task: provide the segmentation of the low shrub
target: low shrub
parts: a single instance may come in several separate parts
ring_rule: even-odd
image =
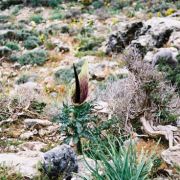
[[[64,15],[61,9],[57,8],[53,10],[50,17],[51,20],[62,19],[64,18]]]
[[[25,65],[30,64],[35,65],[33,64],[41,65],[45,63],[45,60],[46,62],[48,58],[47,53],[45,50],[34,50],[27,52],[22,55],[23,56],[17,57],[16,56],[12,57],[13,62],[14,61],[18,61],[21,65]]]
[[[28,39],[24,41],[24,47],[27,49],[33,49],[39,46],[40,44],[40,40],[35,36],[30,36],[27,38]]]
[[[40,24],[43,20],[42,15],[38,14],[34,14],[30,17],[30,21],[34,21],[36,24]]]
[[[72,69],[68,68],[64,69],[59,69],[59,70],[55,72],[55,80],[59,83],[67,84],[71,82],[74,77],[74,74]]]
[[[41,6],[42,5],[46,6],[50,6],[54,8],[55,7],[57,7],[61,2],[62,4],[62,0],[30,0],[31,4],[34,6]]]
[[[0,94],[0,107],[1,105],[0,112],[0,121],[8,119],[10,117],[10,113],[8,108],[6,107],[8,107],[9,99],[7,96],[3,95]]]
[[[106,55],[105,52],[101,51],[80,51],[79,53],[79,51],[74,55],[79,58],[86,56],[89,56],[87,55],[91,56],[104,57]]]
[[[176,86],[176,89],[179,94],[180,94],[180,54],[178,54],[176,58],[177,58],[177,63],[175,67],[172,66],[167,64],[166,61],[165,61],[162,59],[159,64],[158,67],[159,70],[165,73],[165,75],[166,79],[170,81],[172,84]]]
[[[74,76],[74,72],[72,67],[69,68],[61,69],[59,69],[59,70],[55,72],[54,77],[55,75],[55,80],[60,84],[68,84],[73,80]],[[76,64],[78,74],[80,72],[83,62],[84,61],[81,61]]]
[[[18,44],[18,43],[11,41],[8,42],[4,45],[12,50],[16,50],[17,52],[20,48]]]
[[[86,51],[97,50],[97,48],[101,46],[101,44],[104,40],[104,38],[97,38],[93,36],[89,36],[91,37],[84,37],[80,38],[80,43],[78,49],[78,51]]]
[[[27,82],[28,82],[29,78],[29,76],[27,75],[22,75],[21,77],[17,79],[16,84],[19,84],[17,85],[22,84],[23,84]]]

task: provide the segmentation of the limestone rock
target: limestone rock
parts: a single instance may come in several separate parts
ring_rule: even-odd
[[[164,151],[163,151],[161,155],[163,159],[166,163],[171,165],[172,166],[180,166],[180,144],[177,145],[172,147]]]
[[[27,150],[36,151],[40,151],[47,145],[45,143],[38,141],[34,141],[30,142],[26,142],[22,144],[21,144],[17,147],[24,151],[29,151]]]
[[[27,140],[33,137],[34,133],[30,131],[28,131],[20,135],[20,139],[25,140]]]
[[[156,17],[146,21],[131,22],[125,25],[126,26],[120,25],[120,26],[119,30],[111,35],[110,36],[107,44],[107,48],[106,51],[108,54],[113,52],[117,53],[122,52],[128,45],[132,46],[136,45],[139,50],[141,51],[145,51],[144,53],[153,49],[154,48],[159,48],[163,47],[166,43],[168,43],[175,47],[179,48],[179,39],[180,23],[176,18],[172,17],[164,17],[160,18]]]
[[[176,66],[177,62],[176,57],[178,53],[178,51],[174,48],[160,48],[157,53],[154,54],[152,58],[152,65],[154,66],[158,64],[160,60],[162,60],[166,62],[168,64],[174,67]]]
[[[134,22],[127,24],[119,30],[116,34],[112,34],[109,38],[109,40],[107,44],[107,48],[106,53],[109,54],[111,52],[117,52],[117,53],[122,51],[128,45],[129,45],[132,40],[136,38],[134,37],[138,35],[140,31],[143,26],[143,23],[140,21],[136,21],[138,22]]]
[[[180,31],[178,32],[173,32],[171,36],[170,37],[168,44],[173,47],[178,48],[176,49],[180,50]]]
[[[48,126],[52,125],[52,122],[48,121],[48,120],[34,119],[25,119],[24,122],[24,124],[26,128],[30,128],[36,125],[45,126],[43,127]]]
[[[34,151],[22,151],[18,153],[4,153],[0,154],[0,164],[8,167],[13,169],[13,171],[18,172],[19,172],[25,177],[32,178],[37,175],[38,175],[37,166],[38,162],[41,161],[42,157],[42,153]]]
[[[44,152],[43,158],[44,156],[44,161],[42,164],[42,166],[45,172],[49,177],[50,179],[55,178],[56,178],[60,175],[63,175],[65,179],[66,178],[70,178],[72,176],[72,172],[76,172],[76,174],[78,170],[77,159],[76,155],[72,149],[69,145],[64,144],[60,146],[58,146],[56,147],[45,153]]]

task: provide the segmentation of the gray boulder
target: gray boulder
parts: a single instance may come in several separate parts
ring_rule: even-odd
[[[147,51],[151,51],[155,48],[161,48],[169,42],[173,46],[179,47],[179,37],[178,37],[180,30],[180,22],[174,17],[168,17],[158,18],[156,17],[146,21],[130,22],[128,22],[125,26],[120,24],[119,30],[115,33],[109,36],[109,39],[107,45],[106,53],[109,54],[114,52],[117,53],[121,52],[129,46],[135,46],[139,51],[140,52],[144,51],[141,55],[145,55]]]
[[[37,169],[38,165],[38,161],[39,163],[42,159],[42,153],[38,151],[21,151],[17,153],[1,153],[0,156],[0,166],[5,166],[11,169],[12,172],[20,173],[26,179],[33,179],[34,177],[39,175],[39,173]]]
[[[75,152],[73,150],[69,145],[64,144],[60,146],[58,146],[45,153],[44,154],[44,162],[42,163],[42,167],[44,171],[48,176],[51,179],[57,179],[57,177],[61,176],[65,179],[67,180],[72,178],[72,174],[73,172],[77,173],[78,172],[78,168],[77,159]]]
[[[173,32],[177,32],[180,31],[180,22],[174,18],[172,17],[168,17],[158,18],[156,17],[144,22],[143,23],[143,28],[148,28],[148,30],[144,32],[141,29],[141,32],[138,38],[132,41],[132,45],[134,43],[138,43],[145,47],[147,51],[149,51],[155,48],[160,48],[167,44],[172,35]]]
[[[140,32],[141,28],[143,27],[143,23],[140,21],[136,21],[138,22],[133,22],[125,25],[121,28],[120,29],[117,33],[110,35],[107,45],[106,53],[109,54],[112,52],[116,52],[117,53],[122,52],[123,48],[124,50],[126,46],[130,44],[132,40],[136,38]]]
[[[177,63],[176,56],[179,53],[175,51],[174,52],[172,48],[161,48],[157,53],[153,55],[152,61],[152,65],[154,66],[158,64],[159,64],[159,62],[163,60],[165,63],[173,67],[175,67]]]

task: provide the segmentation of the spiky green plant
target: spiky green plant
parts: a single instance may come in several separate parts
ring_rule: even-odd
[[[95,160],[96,162],[95,166],[91,166],[86,160],[86,163],[94,178],[100,180],[145,180],[149,178],[149,175],[153,166],[154,159],[154,155],[153,154],[148,156],[147,153],[146,153],[142,151],[140,155],[139,156],[134,145],[132,141],[131,141],[129,146],[127,147],[126,147],[122,145],[122,141],[117,138],[113,137],[114,138],[107,138],[108,144],[103,142],[102,142],[101,138],[96,140],[97,148],[91,149],[89,156],[94,159],[98,159],[100,160]]]

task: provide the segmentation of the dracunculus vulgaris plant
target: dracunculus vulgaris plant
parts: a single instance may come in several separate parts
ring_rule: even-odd
[[[66,138],[65,136],[64,142],[68,144],[72,141],[75,146],[75,149],[78,151],[76,152],[80,154],[82,153],[82,149],[81,140],[83,138],[91,139],[92,137],[90,130],[87,128],[88,124],[89,123],[93,121],[93,117],[91,114],[92,107],[93,107],[91,103],[86,102],[86,101],[88,94],[88,79],[89,81],[88,74],[88,63],[89,62],[85,61],[79,74],[78,75],[76,67],[77,66],[73,65],[75,81],[74,85],[71,92],[72,92],[72,103],[71,105],[63,104],[61,111],[58,115],[53,118],[55,121],[60,123],[60,130],[61,132],[66,134]]]
[[[75,64],[74,66],[73,64],[75,80],[74,86],[72,92],[72,103],[73,104],[69,105],[64,104],[63,107],[58,115],[54,117],[55,122],[60,122],[60,131],[66,134],[66,136],[64,140],[64,142],[69,144],[71,140],[75,146],[76,151],[77,149],[77,153],[82,154],[82,138],[92,142],[96,140],[95,137],[100,135],[100,133],[104,130],[108,129],[112,124],[116,123],[116,119],[108,120],[107,122],[99,123],[100,118],[95,114],[92,113],[93,105],[91,102],[86,101],[88,94],[88,63],[85,61],[83,65],[80,73],[78,75]]]
[[[78,75],[76,68],[74,64],[73,65],[75,80],[75,86],[73,90],[72,101],[75,106],[79,106],[83,104],[87,98],[88,94],[88,85],[89,79],[88,75],[89,77],[88,70],[88,63],[89,62],[85,61],[82,67],[80,74]]]
[[[78,136],[77,138],[73,138],[74,141],[73,141],[76,145],[77,152],[80,154],[82,153],[81,134],[82,135],[86,132],[82,130],[83,128],[83,122],[80,121],[84,119],[88,118],[86,117],[90,111],[91,108],[90,104],[89,104],[85,102],[87,98],[88,94],[89,77],[88,68],[88,63],[89,62],[85,61],[81,69],[81,71],[78,76],[77,70],[75,64],[73,64],[74,73],[75,83],[72,92],[72,101],[73,107],[72,120],[73,118],[76,124],[76,130],[77,130],[76,134],[78,134]],[[90,120],[88,119],[87,119],[88,121]],[[85,122],[84,122],[85,124],[87,123]]]

